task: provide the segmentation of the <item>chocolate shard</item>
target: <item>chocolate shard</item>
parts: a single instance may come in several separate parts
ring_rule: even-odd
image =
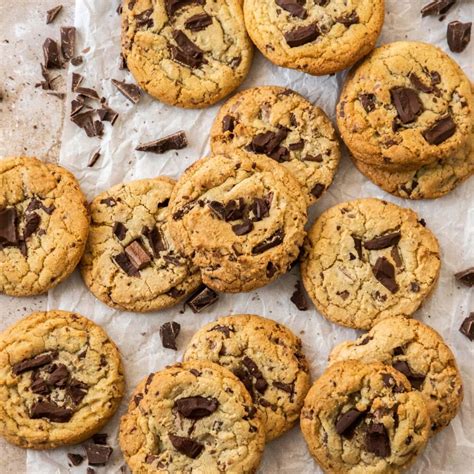
[[[212,201],[208,203],[208,206],[211,211],[217,218],[221,220],[225,220],[226,213],[226,209],[224,205],[221,203],[217,201]]]
[[[58,364],[53,366],[53,369],[49,376],[47,380],[48,385],[60,388],[66,386],[69,379],[70,374],[68,368],[63,364]]]
[[[88,386],[84,383],[72,378],[69,382],[68,387],[67,385],[66,391],[70,398],[73,404],[77,406],[83,399],[86,395],[88,390]]]
[[[474,286],[474,266],[463,271],[459,272],[455,274],[455,278],[462,283],[470,287]]]
[[[252,254],[255,255],[261,254],[283,243],[285,234],[283,230],[279,228],[272,236],[256,245],[252,249]]]
[[[25,372],[44,366],[52,362],[57,356],[56,352],[52,351],[47,353],[38,355],[32,358],[27,359],[17,363],[12,366],[12,371],[14,375],[18,375]]]
[[[239,197],[238,201],[234,200],[230,200],[225,206],[225,216],[224,218],[226,222],[230,222],[238,220],[243,219],[246,207],[244,199]]]
[[[398,87],[390,89],[392,103],[395,107],[397,109],[398,117],[403,124],[407,124],[415,121],[417,117],[423,110],[423,105],[417,92],[413,89],[405,87]]]
[[[84,459],[85,458],[81,455],[80,454],[68,453],[67,456],[69,460],[73,466],[77,466],[81,465]]]
[[[192,16],[185,21],[185,28],[195,32],[197,31],[201,31],[205,29],[212,24],[213,21],[211,16],[205,13],[197,14]]]
[[[472,22],[467,23],[463,23],[459,21],[453,21],[448,24],[447,34],[447,38],[449,47],[452,52],[460,53],[464,51],[468,45],[471,38],[471,34]]]
[[[399,248],[396,244],[392,249],[391,251],[391,255],[394,261],[397,268],[401,268],[403,266],[403,262],[402,257],[400,253]]]
[[[17,227],[17,222],[18,218],[16,209],[12,207],[0,211],[0,246],[17,246],[19,242],[19,239]]]
[[[139,103],[141,96],[141,90],[137,85],[114,79],[111,79],[113,84],[119,91],[123,95],[130,101],[135,104]]]
[[[307,18],[308,14],[306,10],[301,4],[301,0],[275,0],[275,3],[293,16],[303,19]]]
[[[166,251],[168,247],[164,237],[162,233],[156,225],[152,230],[146,227],[142,230],[142,234],[146,237],[150,246],[155,257],[159,257],[162,251]]]
[[[99,101],[100,100],[100,96],[98,94],[94,89],[85,87],[76,86],[74,90],[74,92],[90,99]]]
[[[396,283],[395,276],[395,269],[393,265],[384,257],[379,257],[376,262],[372,269],[374,275],[376,279],[392,293],[397,293],[399,289],[399,285]]]
[[[379,457],[386,457],[390,456],[391,452],[390,441],[387,430],[382,423],[377,423],[373,422],[368,425],[367,429],[366,438],[366,450],[369,452],[374,454]]]
[[[151,257],[145,249],[142,244],[139,240],[135,240],[128,245],[125,249],[125,253],[134,267],[138,270],[144,269],[146,267],[151,263]]]
[[[270,210],[271,206],[271,202],[272,200],[270,196],[266,198],[256,198],[255,197],[250,209],[253,214],[253,221],[260,221],[265,218],[269,217]]]
[[[213,304],[218,300],[218,295],[216,292],[204,285],[202,285],[186,302],[191,309],[194,313],[199,313],[203,311]]]
[[[100,149],[97,149],[90,157],[87,166],[89,167],[93,167],[100,157],[101,156]]]
[[[79,87],[82,82],[83,82],[84,78],[81,74],[72,72],[71,92],[76,92],[76,88]]]
[[[284,34],[285,39],[288,45],[292,48],[301,46],[311,42],[318,38],[320,34],[317,24],[314,23],[309,25],[296,28]]]
[[[128,230],[126,226],[123,223],[119,222],[115,222],[113,226],[113,234],[121,241],[125,239]]]
[[[368,113],[372,112],[375,109],[376,105],[376,97],[374,94],[370,93],[366,93],[364,94],[360,94],[359,96],[359,100],[365,111]]]
[[[190,438],[178,436],[170,433],[168,435],[172,445],[179,453],[183,454],[192,459],[197,458],[201,453],[205,446],[195,441]]]
[[[204,57],[204,52],[194,43],[187,37],[185,33],[179,30],[174,30],[172,34],[177,46],[171,46],[171,53],[172,57],[175,61],[192,68],[198,68],[202,65],[208,62]]]
[[[177,350],[176,339],[180,332],[181,326],[177,322],[171,321],[173,322],[167,322],[161,325],[159,332],[163,347],[168,349]]]
[[[125,253],[121,253],[112,258],[115,262],[127,275],[135,277],[139,276],[140,274],[139,270],[133,265],[129,258]]]
[[[61,45],[61,49],[63,56],[66,61],[72,59],[75,53],[76,35],[76,27],[60,27]]]
[[[418,374],[413,373],[410,367],[406,361],[396,361],[391,365],[398,371],[405,375],[415,389],[420,390],[425,380],[425,376]]]
[[[293,294],[290,299],[293,304],[301,311],[307,311],[309,308],[308,302],[306,297],[304,291],[301,281],[298,281],[294,288],[296,288]]]
[[[75,412],[71,409],[65,408],[59,406],[53,402],[47,401],[38,401],[33,404],[30,411],[30,418],[34,419],[45,418],[52,422],[63,423],[68,422],[72,417]]]
[[[189,419],[198,420],[209,416],[217,410],[219,403],[217,399],[210,397],[193,396],[189,397],[181,398],[175,401],[174,406],[181,416]]]
[[[77,113],[71,116],[71,121],[79,127],[85,131],[88,137],[96,137],[96,132],[93,117],[95,112],[91,111],[86,111],[88,112]]]
[[[470,341],[474,341],[474,313],[471,313],[463,322],[460,328],[460,332],[467,337]]]
[[[423,17],[431,15],[445,15],[456,2],[456,0],[435,0],[424,6],[421,11]]]
[[[162,154],[170,150],[177,150],[185,148],[188,144],[185,132],[184,131],[180,131],[175,133],[154,141],[142,144],[136,147],[136,151],[141,151],[150,152],[158,154]]]
[[[36,394],[43,395],[48,395],[51,391],[51,390],[47,383],[41,378],[36,378],[32,383],[30,387],[31,391]]]
[[[230,131],[228,132],[233,132],[235,127],[235,118],[229,115],[225,115],[222,121],[222,131],[225,132]]]
[[[58,43],[51,38],[47,38],[43,44],[44,63],[46,69],[61,69],[62,65],[60,50]]]
[[[450,116],[447,116],[440,119],[428,129],[423,132],[422,134],[426,141],[431,145],[439,145],[448,139],[453,136],[456,130],[456,124]]]
[[[365,416],[365,412],[361,412],[355,409],[351,409],[345,413],[340,415],[336,421],[335,429],[338,434],[348,439],[352,437],[356,428],[362,421]]]
[[[401,238],[401,232],[393,232],[393,233],[382,235],[374,238],[370,240],[364,242],[364,248],[368,250],[379,250],[387,248],[394,246],[398,244]]]
[[[87,443],[85,447],[89,465],[98,466],[102,466],[106,464],[110,457],[113,451],[112,447],[106,445],[91,443]]]
[[[53,22],[62,9],[64,7],[61,5],[59,5],[47,11],[46,24],[49,24]]]
[[[24,231],[23,229],[23,239],[25,240],[29,237],[35,232],[37,231],[41,222],[41,218],[40,215],[35,212],[26,215]]]
[[[347,27],[349,27],[352,25],[360,23],[360,20],[358,15],[356,11],[352,11],[352,12],[338,18],[337,17],[337,22],[342,24]]]
[[[252,359],[247,356],[242,358],[242,363],[248,371],[250,375],[256,379],[255,384],[255,388],[263,395],[268,387],[268,384],[260,370],[257,365]]]
[[[234,225],[232,226],[232,230],[237,236],[241,236],[249,234],[253,229],[254,227],[254,223],[249,220],[244,220],[244,222],[239,224]]]

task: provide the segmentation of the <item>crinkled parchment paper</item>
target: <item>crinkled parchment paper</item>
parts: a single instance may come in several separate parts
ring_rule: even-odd
[[[60,163],[76,175],[89,199],[98,193],[117,183],[164,174],[177,178],[186,167],[209,151],[208,133],[219,106],[200,111],[184,110],[167,106],[145,95],[136,107],[126,100],[111,84],[110,78],[133,80],[129,72],[119,70],[120,20],[115,10],[118,2],[107,0],[76,0],[75,22],[78,32],[78,51],[85,50],[83,65],[69,70],[69,81],[73,69],[86,77],[84,85],[97,89],[121,115],[113,128],[108,123],[102,140],[87,138],[83,131],[66,119],[62,140]],[[49,307],[79,312],[103,326],[122,351],[127,379],[127,394],[119,411],[105,430],[114,449],[111,461],[97,472],[116,473],[124,463],[117,442],[118,422],[131,392],[141,378],[180,359],[184,348],[195,331],[204,324],[220,316],[235,313],[253,313],[269,317],[287,325],[303,339],[305,352],[311,362],[313,379],[324,371],[329,350],[337,343],[357,336],[355,331],[341,328],[328,322],[313,309],[301,313],[289,300],[300,271],[296,268],[270,286],[247,294],[224,296],[204,314],[196,315],[188,309],[181,315],[182,305],[162,312],[143,315],[112,310],[98,301],[88,291],[77,273],[49,294]],[[416,210],[438,237],[442,248],[442,273],[437,289],[416,316],[440,332],[454,351],[464,376],[465,398],[461,412],[448,428],[434,438],[410,472],[449,473],[471,473],[474,465],[474,382],[473,344],[457,331],[461,323],[473,308],[470,290],[455,283],[453,273],[474,264],[474,178],[447,196],[436,201],[412,202],[391,197],[360,175],[346,156],[331,188],[312,209],[310,222],[325,209],[342,201],[371,196],[382,198]],[[403,39],[421,40],[436,44],[447,51],[446,25],[451,20],[473,21],[473,3],[461,0],[443,23],[435,17],[421,18],[420,9],[428,1],[388,0],[385,24],[380,44]],[[275,67],[257,53],[250,75],[241,88],[262,85],[280,85],[292,88],[323,108],[332,118],[344,74],[320,78]],[[260,473],[304,473],[321,472],[309,455],[299,429],[297,426],[281,438],[267,445]],[[85,465],[70,469],[65,455],[69,452],[84,453],[81,446],[56,450],[28,453],[28,473],[85,473]],[[190,144],[186,149],[161,155],[134,151],[137,144],[158,138],[181,129],[186,131]],[[159,326],[170,319],[179,322],[183,328],[178,340],[179,352],[163,349],[159,337]],[[474,40],[465,52],[454,56],[472,78]],[[87,168],[88,157],[100,146],[102,156],[93,168]]]

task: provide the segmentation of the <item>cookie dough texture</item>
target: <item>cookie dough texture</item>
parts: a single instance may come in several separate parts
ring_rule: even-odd
[[[184,255],[188,255],[201,270],[203,282],[217,291],[230,292],[248,291],[266,285],[285,272],[298,256],[305,234],[307,201],[297,181],[285,168],[266,156],[249,154],[237,150],[227,155],[217,155],[196,161],[182,176],[173,191],[170,203],[171,216],[169,226],[172,237]]]
[[[337,122],[342,138],[356,159],[368,165],[388,166],[393,170],[417,169],[424,165],[435,163],[438,159],[445,159],[463,149],[471,134],[473,107],[473,100],[470,81],[458,65],[438,47],[424,43],[401,41],[382,46],[377,49],[352,71],[345,84],[337,108]],[[433,133],[427,132],[440,124],[445,120],[445,136],[439,135],[433,142]],[[454,127],[448,133],[446,120]],[[400,98],[399,108],[404,110],[401,116],[396,106]]]
[[[81,265],[82,276],[87,286],[96,297],[108,305],[119,309],[142,312],[164,309],[177,303],[182,300],[199,286],[201,281],[199,270],[191,262],[178,252],[170,236],[168,220],[169,211],[168,202],[175,184],[174,180],[166,177],[158,177],[118,185],[99,195],[90,203],[91,221],[91,231]],[[130,244],[137,242],[145,253],[145,259],[149,262],[137,272],[128,272],[117,263],[117,256],[126,254]]]
[[[0,293],[16,296],[24,296],[42,294],[57,285],[72,273],[81,258],[88,235],[89,221],[85,198],[72,174],[60,166],[44,163],[32,157],[8,157],[0,160],[0,211],[15,214],[16,243],[8,243],[0,238]]]
[[[263,55],[276,65],[296,69],[315,75],[331,74],[349,67],[370,52],[374,47],[384,22],[384,0],[355,0],[348,2],[344,0],[293,2],[302,5],[305,13],[294,15],[281,6],[287,2],[275,0],[244,0],[245,21],[250,37]],[[312,37],[298,45],[290,46],[291,42],[287,42],[287,35],[297,32],[303,28],[313,31]]]
[[[152,96],[166,103],[187,108],[201,108],[214,104],[240,85],[247,75],[253,58],[253,48],[245,30],[241,2],[237,0],[207,1],[185,1],[178,2],[171,0],[155,2],[151,0],[126,0],[123,5],[122,22],[122,53],[132,74],[143,89]],[[206,19],[202,27],[189,26],[198,14]]]
[[[412,391],[409,383],[405,377],[392,368],[379,363],[365,364],[358,361],[346,361],[330,366],[311,388],[306,399],[301,418],[301,428],[311,453],[325,472],[358,474],[373,473],[399,473],[406,469],[423,450],[429,437],[430,420],[422,396],[417,392]],[[344,435],[339,434],[336,426],[340,423],[341,417],[352,410],[356,410],[361,413],[359,420],[352,425],[353,433],[348,428]]]
[[[433,329],[413,319],[390,318],[380,322],[368,333],[362,336],[355,341],[347,341],[335,347],[331,353],[329,359],[330,363],[351,359],[359,360],[364,363],[380,362],[400,369],[408,378],[412,382],[412,386],[424,396],[426,405],[431,419],[431,430],[433,434],[446,427],[456,415],[463,399],[463,386],[461,376],[453,354],[440,335]]]
[[[304,285],[316,307],[327,319],[344,326],[361,329],[368,329],[381,320],[392,316],[409,317],[417,310],[436,285],[440,269],[440,249],[436,238],[424,225],[415,212],[378,199],[369,198],[343,203],[329,209],[320,216],[309,232],[305,256],[302,263],[302,276]]]
[[[303,189],[307,193],[310,203],[314,203],[332,183],[340,158],[339,146],[333,126],[323,110],[315,106],[296,92],[285,88],[268,86],[248,89],[234,96],[221,108],[211,131],[211,148],[214,153],[230,153],[237,148],[265,154],[283,164],[296,178]]]
[[[213,473],[221,472],[238,473],[254,473],[259,465],[265,442],[265,433],[261,420],[252,405],[252,400],[239,380],[230,372],[218,365],[202,361],[194,361],[174,365],[149,376],[136,387],[126,414],[122,417],[120,429],[120,445],[125,458],[133,473],[150,473],[154,472]],[[187,402],[195,397],[200,398],[201,405],[207,401],[207,408],[189,413],[185,411]],[[173,436],[188,440],[187,447],[195,450],[186,454],[178,450],[172,441]],[[186,451],[184,440],[180,445]]]
[[[262,417],[265,427],[267,441],[274,439],[290,429],[298,420],[304,399],[310,386],[310,377],[308,364],[302,350],[302,341],[284,326],[271,320],[253,315],[236,315],[221,318],[202,327],[192,338],[184,355],[184,360],[207,360],[218,364],[228,369],[238,376],[250,392],[255,406]]]
[[[34,313],[10,327],[0,335],[0,435],[10,442],[24,448],[45,449],[82,442],[100,430],[114,413],[118,407],[124,391],[123,369],[118,349],[101,328],[86,318],[73,313],[55,310],[47,312]],[[46,417],[31,419],[38,402],[51,402],[72,415],[68,421],[52,421]],[[32,359],[52,355],[51,362],[22,371],[20,364]]]

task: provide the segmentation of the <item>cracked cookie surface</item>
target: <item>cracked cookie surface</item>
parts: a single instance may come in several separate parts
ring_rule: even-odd
[[[48,449],[64,445],[80,443],[101,429],[117,409],[124,391],[123,369],[118,349],[101,328],[86,318],[73,313],[55,310],[47,312],[33,313],[4,331],[0,336],[0,435],[12,443],[25,448]]]
[[[90,205],[91,219],[91,229],[81,266],[82,276],[87,286],[97,298],[110,306],[131,311],[143,312],[163,309],[173,305],[184,299],[200,285],[201,280],[199,270],[177,250],[170,236],[168,221],[169,210],[168,205],[175,181],[167,177],[158,177],[118,185],[97,196]]]
[[[241,3],[237,0],[212,1],[208,0],[190,0],[184,1],[168,0],[156,2],[151,0],[126,0],[123,5],[122,22],[122,53],[131,72],[141,87],[152,96],[166,103],[187,108],[199,108],[211,105],[223,98],[240,85],[247,75],[252,61],[253,53],[252,45],[245,29]]]
[[[13,157],[0,160],[0,293],[16,296],[26,296],[44,293],[58,284],[71,274],[81,258],[85,245],[89,228],[89,221],[85,198],[76,179],[68,170],[56,165],[43,163],[35,158],[25,157]]]
[[[266,285],[285,272],[298,256],[305,234],[307,200],[298,183],[288,170],[271,159],[261,155],[255,155],[236,150],[226,155],[217,155],[201,159],[188,168],[179,180],[171,197],[169,226],[172,237],[183,253],[191,257],[201,271],[204,284],[218,291],[229,292],[248,291]]]
[[[369,198],[343,203],[329,209],[321,215],[308,233],[308,240],[301,270],[304,285],[316,307],[327,319],[344,326],[368,330],[379,321],[391,316],[409,317],[416,311],[435,286],[440,272],[440,249],[436,238],[418,217],[415,212],[377,199]]]
[[[384,19],[384,0],[323,0],[311,1],[289,0],[244,0],[245,23],[250,36],[257,47],[270,61],[277,65],[301,70],[314,75],[322,75],[331,74],[351,66],[373,49],[382,28]]]
[[[442,338],[436,331],[420,322],[412,319],[389,318],[380,322],[368,333],[363,335],[356,340],[344,342],[333,349],[329,357],[329,362],[334,363],[342,360],[353,359],[366,363],[379,362],[392,366],[406,376],[414,389],[419,391],[424,396],[426,405],[431,419],[431,434],[435,433],[446,427],[456,415],[463,399],[463,386],[461,376],[453,354]]]
[[[254,315],[235,315],[221,318],[202,327],[192,338],[184,354],[184,360],[207,360],[218,364],[232,371],[243,383],[251,395],[256,409],[261,415],[265,428],[267,441],[274,439],[290,429],[299,418],[304,399],[310,386],[310,377],[308,364],[302,350],[302,342],[286,327],[274,321]]]
[[[126,461],[133,472],[150,473],[162,472],[201,473],[254,473],[260,463],[265,441],[265,431],[259,415],[253,406],[251,398],[240,381],[229,371],[215,364],[203,361],[193,361],[168,367],[145,378],[136,388],[129,404],[127,413],[122,417],[120,428],[120,445]]]
[[[333,126],[323,110],[315,106],[299,94],[289,89],[268,86],[248,89],[234,96],[221,108],[211,131],[211,148],[214,153],[231,153],[236,149],[243,149],[255,153],[264,154],[282,164],[294,175],[303,189],[307,193],[310,203],[314,203],[332,183],[340,158],[339,146]]]
[[[458,65],[448,56],[435,46],[423,43],[402,41],[385,45],[377,49],[350,74],[344,86],[337,108],[337,121],[342,138],[356,159],[370,165],[388,166],[398,170],[416,169],[459,152],[469,139],[472,125],[473,101],[470,81]]]
[[[364,364],[358,361],[351,360],[337,363],[329,367],[310,389],[301,416],[301,428],[307,444],[312,455],[326,472],[359,474],[372,473],[399,473],[406,469],[423,450],[429,437],[430,420],[422,397],[417,391],[411,391],[411,386],[405,377],[393,368],[380,363]]]

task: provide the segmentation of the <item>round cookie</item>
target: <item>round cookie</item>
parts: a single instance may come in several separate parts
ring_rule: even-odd
[[[265,443],[265,432],[259,416],[252,404],[252,400],[242,384],[231,372],[215,364],[202,361],[193,361],[168,367],[161,371],[150,375],[136,387],[126,414],[122,418],[120,428],[120,445],[124,456],[132,472],[150,473],[189,472],[203,472],[254,473],[260,463]]]
[[[298,183],[288,170],[266,156],[249,154],[236,150],[228,155],[217,155],[196,161],[182,176],[173,191],[170,203],[171,216],[169,226],[172,237],[183,253],[190,256],[201,271],[204,284],[218,291],[227,292],[244,292],[266,285],[285,272],[298,256],[305,234],[307,200]]]
[[[307,193],[310,203],[314,203],[329,186],[332,182],[340,160],[340,150],[333,126],[323,110],[315,106],[299,94],[289,89],[269,86],[248,89],[234,96],[221,108],[212,128],[210,140],[213,153],[230,153],[236,149],[243,149],[250,152],[264,154],[283,164],[296,178],[303,189]]]
[[[369,329],[380,320],[393,316],[410,316],[417,310],[436,284],[440,269],[440,249],[436,238],[424,225],[415,212],[378,199],[368,198],[339,204],[323,213],[310,230],[301,269],[304,285],[316,307],[327,319],[344,326],[360,329]]]
[[[72,174],[60,166],[43,163],[35,158],[23,157],[12,157],[0,160],[0,293],[16,296],[25,296],[41,294],[56,286],[73,272],[83,253],[89,229],[89,221],[85,198],[77,181]]]
[[[300,70],[315,75],[323,75],[335,73],[349,67],[370,52],[374,48],[384,22],[384,0],[354,0],[350,2],[343,0],[292,1],[284,0],[244,0],[245,23],[251,39],[262,53],[272,62],[277,65]]]
[[[91,221],[91,229],[81,266],[82,275],[86,284],[95,296],[109,306],[125,310],[143,312],[163,309],[176,304],[199,287],[201,280],[199,270],[177,250],[170,236],[168,221],[169,210],[168,205],[175,181],[167,177],[158,177],[118,185],[99,195],[90,203]]]
[[[441,50],[432,45],[416,42],[401,41],[385,45],[377,49],[352,71],[345,84],[337,108],[337,121],[342,138],[356,159],[370,165],[383,166],[391,165],[393,169],[416,169],[451,155],[461,149],[468,140],[471,133],[473,106],[473,100],[470,81],[459,66]]]
[[[125,0],[122,15],[122,54],[131,72],[140,86],[149,94],[165,103],[187,108],[201,108],[214,104],[239,86],[248,74],[253,56],[253,48],[245,28],[241,0],[223,0],[218,2],[191,0],[182,1],[168,0],[157,2],[150,0]]]
[[[302,350],[302,342],[286,327],[274,321],[254,315],[235,315],[221,318],[202,327],[192,338],[184,355],[184,360],[206,360],[217,363],[233,372],[243,383],[251,394],[255,406],[262,417],[265,427],[267,442],[290,430],[298,419],[305,397],[310,386],[310,377],[308,364]]]
[[[453,354],[440,335],[433,329],[415,320],[395,317],[383,320],[372,328],[370,332],[362,336],[355,341],[347,341],[335,347],[329,357],[329,362],[333,363],[349,359],[355,359],[365,363],[380,362],[392,366],[406,376],[414,389],[418,390],[425,397],[425,401],[431,420],[431,434],[435,433],[447,426],[456,415],[463,399],[463,385],[460,373]]]
[[[64,311],[54,311],[34,313],[15,324],[0,334],[0,426],[0,435],[10,442],[24,448],[49,449],[82,442],[100,430],[117,410],[124,392],[123,368],[118,350],[102,328],[84,317]]]
[[[311,454],[326,472],[359,474],[374,473],[399,473],[406,469],[423,450],[429,437],[430,420],[424,402],[424,398],[417,392],[412,391],[409,383],[404,376],[392,368],[379,363],[365,364],[358,361],[349,360],[331,365],[314,384],[307,395],[301,417],[301,429]]]

